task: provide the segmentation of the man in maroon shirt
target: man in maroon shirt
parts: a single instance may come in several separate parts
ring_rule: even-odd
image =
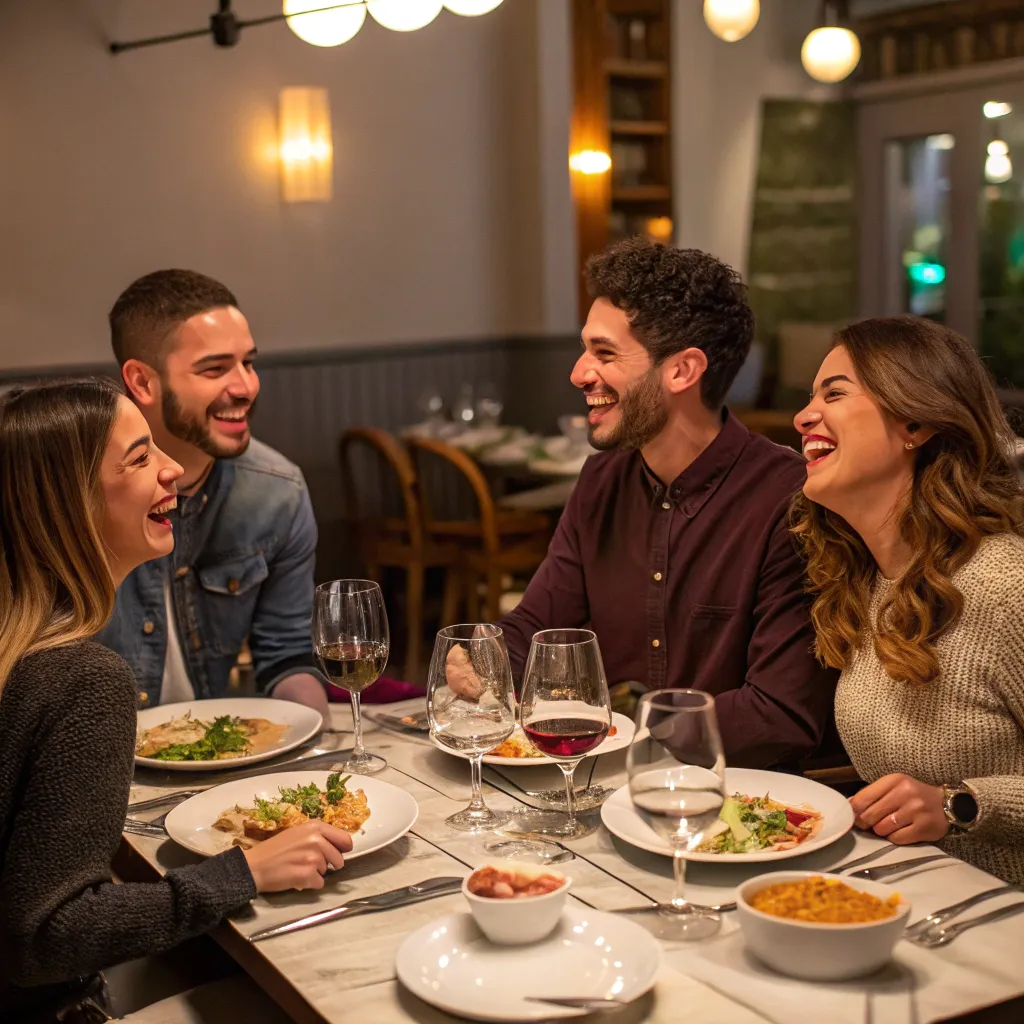
[[[518,607],[501,621],[515,674],[522,672],[533,633],[545,628],[590,626],[598,635],[609,682],[637,681],[649,689],[690,687],[714,693],[727,762],[752,768],[793,763],[817,751],[831,717],[836,674],[816,663],[802,566],[786,525],[789,501],[806,477],[802,456],[750,432],[723,407],[724,398],[751,347],[754,319],[736,272],[709,255],[632,238],[590,259],[586,272],[593,304],[582,332],[583,351],[570,377],[587,398],[591,444],[602,451],[587,461],[543,562]]]

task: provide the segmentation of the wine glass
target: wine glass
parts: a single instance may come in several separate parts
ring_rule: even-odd
[[[494,384],[490,383],[485,383],[476,390],[476,399],[475,406],[476,418],[480,426],[495,428],[499,426],[504,404]]]
[[[332,685],[348,691],[350,695],[354,730],[354,750],[339,770],[349,773],[369,775],[380,771],[388,765],[382,757],[366,753],[362,741],[360,693],[379,678],[387,663],[389,654],[389,628],[381,589],[377,583],[365,580],[337,580],[320,585],[315,592],[312,631],[314,648],[323,673]]]
[[[471,833],[492,831],[508,821],[508,815],[493,811],[486,806],[482,793],[482,756],[513,734],[515,724],[514,695],[511,670],[502,629],[492,624],[464,624],[446,627],[437,633],[428,678],[427,711],[431,737],[440,745],[461,754],[468,754],[471,763],[472,797],[468,807],[448,817],[445,822],[451,829]]]
[[[725,798],[725,763],[712,695],[690,689],[667,689],[643,695],[637,709],[636,730],[626,759],[631,801],[651,827],[672,845],[675,887],[672,901],[660,907],[665,939],[699,940],[716,934],[722,922],[716,913],[690,905],[685,898],[685,856],[699,844],[705,830],[717,820]]]
[[[596,635],[587,629],[551,629],[538,632],[533,637],[524,673],[520,712],[523,731],[537,749],[558,762],[565,780],[567,815],[556,812],[542,812],[531,832],[567,839],[582,838],[596,830],[596,823],[589,825],[577,819],[574,774],[579,761],[605,739],[611,727],[611,703],[602,659]]]

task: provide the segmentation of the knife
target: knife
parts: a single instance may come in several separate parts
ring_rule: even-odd
[[[438,877],[413,885],[365,898],[353,900],[343,906],[311,914],[248,935],[249,940],[253,942],[301,930],[327,922],[354,915],[399,907],[459,891],[463,883],[462,877]]]

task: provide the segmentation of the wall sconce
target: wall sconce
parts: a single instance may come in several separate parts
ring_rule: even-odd
[[[570,155],[569,164],[572,170],[585,175],[594,175],[606,173],[611,167],[611,158],[606,152],[595,150],[584,150]]]
[[[333,147],[328,93],[326,89],[307,87],[288,87],[281,91],[279,101],[279,135],[282,195],[285,202],[329,201],[333,196]]]

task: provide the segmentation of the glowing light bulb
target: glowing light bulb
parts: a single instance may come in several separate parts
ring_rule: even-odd
[[[458,15],[467,16],[478,16],[488,13],[501,4],[503,0],[443,0],[445,8]]]
[[[750,33],[759,20],[760,8],[760,0],[704,0],[703,11],[704,20],[713,34],[728,42],[736,42]]]
[[[424,27],[435,19],[443,8],[442,0],[367,0],[367,8],[374,19],[384,27],[394,31],[414,31]]]
[[[586,150],[572,154],[569,159],[570,169],[586,175],[593,175],[605,173],[611,168],[611,158],[607,153],[595,150]]]
[[[316,13],[304,13],[328,6],[330,0],[283,0],[283,13],[288,17],[286,22],[295,35],[309,44],[324,47],[333,47],[346,42],[356,35],[365,21],[366,7],[362,2],[332,10],[321,10]]]
[[[815,29],[805,38],[801,51],[801,57],[804,68],[811,77],[820,82],[831,84],[841,81],[850,75],[860,61],[861,47],[858,37],[851,31],[842,27],[830,26]]]

